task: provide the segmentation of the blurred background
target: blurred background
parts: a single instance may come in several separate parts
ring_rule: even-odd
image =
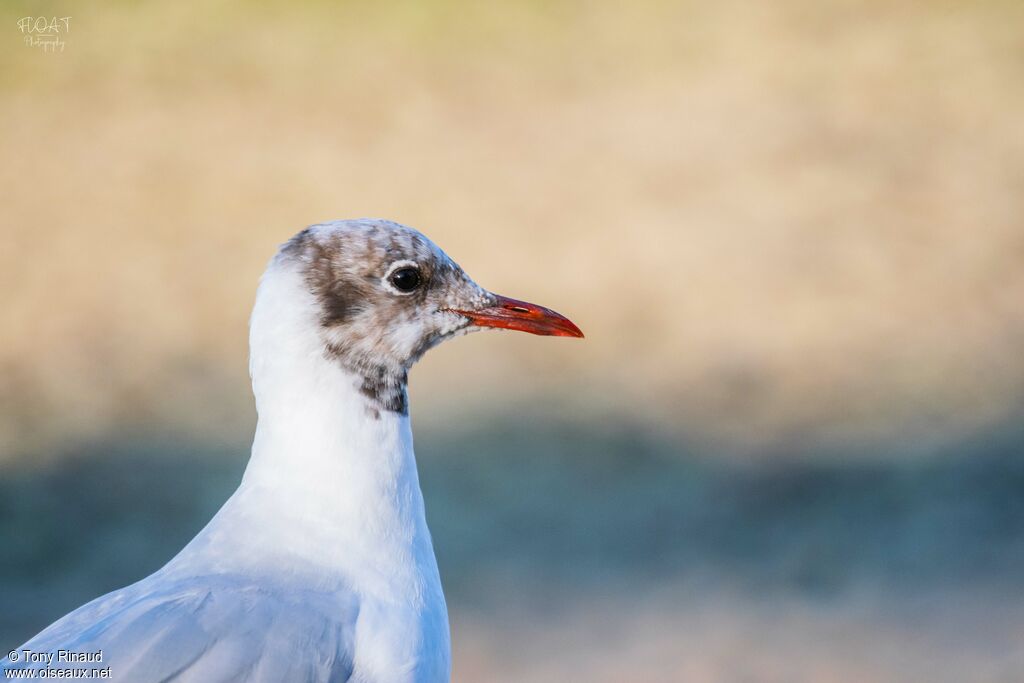
[[[56,2],[9,0],[0,7],[0,197],[3,247],[0,251],[0,646],[11,648],[84,601],[155,571],[195,534],[239,482],[256,420],[247,377],[247,320],[259,274],[278,244],[309,223],[381,215],[422,229],[487,288],[557,308],[586,330],[581,344],[497,333],[461,339],[433,351],[412,373],[412,409],[425,499],[452,614],[455,681],[1010,682],[1024,674],[1024,3],[783,0],[779,2],[342,2]],[[25,17],[71,17],[55,50],[21,30]]]

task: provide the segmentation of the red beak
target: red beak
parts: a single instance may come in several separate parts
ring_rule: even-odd
[[[568,319],[555,311],[530,303],[495,295],[496,305],[472,311],[460,310],[453,311],[469,318],[472,324],[479,327],[489,327],[523,331],[538,335],[572,337],[580,338],[584,337],[582,331]]]

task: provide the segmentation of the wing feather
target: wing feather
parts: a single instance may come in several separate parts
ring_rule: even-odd
[[[315,681],[346,682],[351,676],[353,664],[353,638],[358,605],[354,597],[304,590],[276,590],[238,577],[219,575],[169,581],[157,574],[143,581],[94,600],[62,618],[19,648],[40,652],[55,652],[60,649],[75,652],[102,652],[102,663],[89,666],[110,667],[111,680],[136,682],[163,681]],[[5,669],[42,668],[43,664],[0,662]]]

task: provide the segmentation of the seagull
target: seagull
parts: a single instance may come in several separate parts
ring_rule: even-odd
[[[251,456],[239,487],[204,529],[161,569],[141,581],[93,600],[50,625],[0,662],[2,669],[72,668],[106,670],[105,678],[117,681],[199,681],[431,683],[450,680],[450,636],[446,606],[419,484],[408,411],[407,374],[414,362],[440,342],[478,329],[499,328],[550,336],[583,337],[581,330],[563,315],[537,305],[500,296],[480,287],[435,244],[417,230],[379,218],[327,222],[305,228],[280,247],[260,280],[250,323],[250,372],[258,416]]]

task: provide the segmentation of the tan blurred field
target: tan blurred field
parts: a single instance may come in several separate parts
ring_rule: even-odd
[[[598,3],[287,4],[223,2],[200,11],[175,2],[51,8],[74,17],[64,53],[48,54],[21,44],[14,17],[49,13],[33,2],[5,3],[2,48],[3,248],[2,432],[11,451],[151,423],[215,431],[249,425],[245,327],[257,276],[276,245],[305,224],[336,217],[387,216],[424,229],[487,287],[552,305],[577,318],[589,337],[582,346],[496,337],[463,341],[434,353],[415,374],[416,412],[429,416],[440,401],[461,405],[554,388],[610,412],[649,409],[681,427],[758,438],[830,430],[927,432],[999,418],[1021,406],[1024,373],[1024,8],[1016,3],[820,3],[790,1],[763,8],[744,3],[640,3],[627,8]]]
[[[0,6],[0,293],[0,545],[12,549],[0,564],[0,583],[22,600],[0,617],[0,633],[13,641],[91,596],[159,566],[231,489],[254,421],[247,375],[247,320],[258,276],[277,245],[307,224],[337,218],[380,215],[421,228],[487,288],[563,311],[588,333],[582,344],[499,334],[462,339],[433,351],[413,373],[413,414],[425,434],[424,487],[452,605],[457,681],[1014,681],[1024,670],[1024,520],[1020,421],[1024,391],[1024,2],[722,2],[305,2],[7,2]],[[16,21],[25,15],[73,17],[63,53],[25,46]],[[81,555],[38,576],[29,557],[48,558],[79,538]],[[574,588],[581,566],[595,582],[563,596],[554,575]],[[137,460],[106,456],[142,442]],[[714,587],[693,589],[690,565]],[[23,525],[46,518],[32,539]]]

